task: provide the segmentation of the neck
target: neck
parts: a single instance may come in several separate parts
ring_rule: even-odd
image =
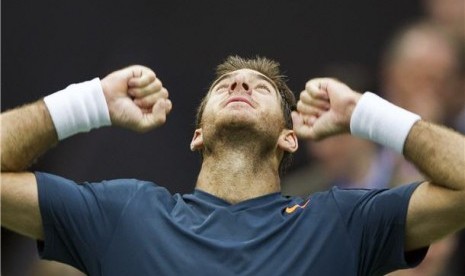
[[[280,181],[278,171],[279,161],[274,151],[265,153],[259,145],[246,144],[238,145],[226,145],[222,144],[217,146],[212,150],[206,150],[201,170],[198,177],[196,188],[216,196],[232,204],[240,202],[245,200],[280,191]]]

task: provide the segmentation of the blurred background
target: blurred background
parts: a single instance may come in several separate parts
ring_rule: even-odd
[[[215,66],[230,54],[251,57],[258,55],[276,59],[289,77],[289,85],[297,97],[309,78],[321,76],[337,77],[359,91],[374,91],[393,102],[421,114],[424,118],[441,123],[460,131],[465,132],[464,0],[367,1],[321,0],[236,1],[216,0],[181,1],[177,0],[88,1],[43,1],[19,0],[1,2],[1,21],[2,45],[1,54],[1,105],[2,111],[39,99],[72,83],[99,77],[131,64],[141,64],[151,67],[169,91],[174,109],[163,127],[142,135],[118,128],[105,128],[69,138],[50,151],[34,165],[33,170],[47,171],[78,181],[94,181],[117,178],[137,178],[151,180],[175,192],[185,193],[193,190],[200,165],[199,156],[188,149],[194,128],[195,109],[211,82]],[[420,174],[400,156],[377,146],[346,135],[318,143],[300,141],[301,146],[283,183],[283,193],[305,195],[333,186],[380,188],[391,187],[423,178]],[[34,242],[1,228],[1,275],[82,275],[74,269],[52,262],[38,260]],[[392,275],[465,275],[465,240],[463,232],[433,246],[424,264],[416,270],[405,270]]]

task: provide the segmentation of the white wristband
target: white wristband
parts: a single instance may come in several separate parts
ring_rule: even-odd
[[[402,154],[405,141],[410,130],[415,122],[421,119],[418,115],[397,106],[370,92],[366,92],[360,99],[355,108],[351,117],[350,124],[350,129],[352,134],[362,138],[366,138],[383,145],[391,148]]]
[[[64,89],[48,96],[43,99],[48,109],[56,130],[59,140],[61,140],[80,132],[86,132],[94,128],[111,125],[110,116],[99,78],[93,80],[77,84],[73,84]]]

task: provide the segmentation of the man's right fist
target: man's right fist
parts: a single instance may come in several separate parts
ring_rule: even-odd
[[[163,87],[161,82],[150,68],[138,65],[135,65],[113,72],[100,81],[108,107],[112,124],[140,132],[144,132],[162,125],[166,120],[166,116],[171,110],[172,104],[168,97],[168,91]]]

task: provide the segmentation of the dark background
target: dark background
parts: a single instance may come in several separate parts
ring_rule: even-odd
[[[131,64],[141,64],[151,67],[170,92],[173,109],[165,126],[143,135],[116,128],[106,128],[72,137],[62,142],[37,162],[32,169],[48,171],[79,181],[131,177],[150,180],[167,187],[171,192],[188,192],[193,190],[200,164],[198,154],[190,152],[189,145],[193,133],[195,109],[212,79],[214,67],[228,55],[237,54],[250,57],[259,55],[277,59],[290,79],[289,86],[298,94],[309,78],[320,76],[326,67],[333,64],[358,64],[366,68],[372,83],[367,89],[376,90],[379,56],[385,44],[397,29],[422,14],[419,1],[392,0],[388,1],[307,0],[255,1],[236,0],[164,1],[133,0],[121,1],[58,1],[16,0],[2,2],[1,103],[2,111],[36,100],[69,84],[104,76],[112,71]],[[2,230],[2,261],[9,254],[11,234]],[[308,161],[302,148],[296,157],[293,169]]]

